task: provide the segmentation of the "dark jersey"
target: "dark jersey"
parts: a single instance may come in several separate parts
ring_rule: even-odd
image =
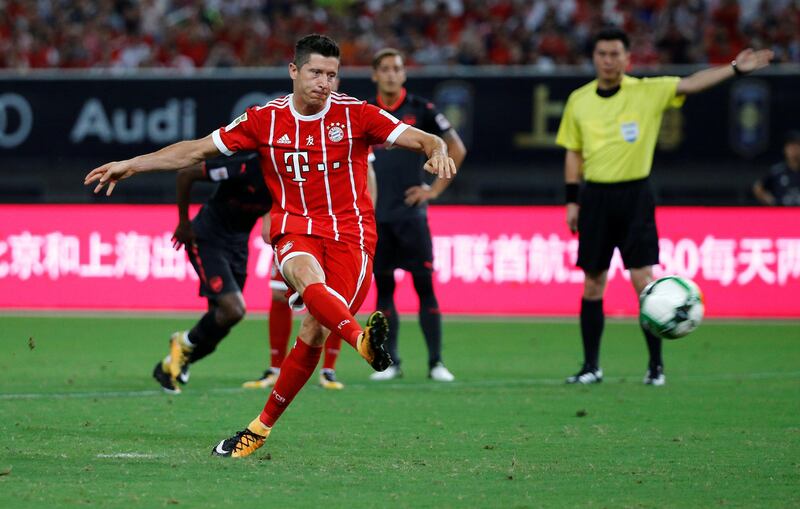
[[[203,167],[206,180],[219,183],[216,190],[192,221],[194,231],[199,239],[214,239],[224,242],[247,242],[251,231],[258,219],[270,210],[272,201],[264,180],[259,163],[259,155],[255,152],[242,152],[230,157],[221,157],[204,162]]]
[[[763,187],[774,196],[776,205],[785,206],[800,206],[800,171],[794,171],[784,162],[773,165],[768,175],[762,181]]]
[[[373,146],[375,159],[373,163],[376,175],[378,194],[376,209],[376,222],[389,222],[426,215],[427,205],[409,207],[405,203],[405,192],[408,188],[425,183],[427,174],[423,169],[426,159],[425,155],[405,150],[386,149],[382,146]],[[400,98],[395,105],[388,107],[377,97],[370,98],[369,102],[389,112],[405,123],[432,134],[441,135],[450,130],[451,126],[447,119],[426,99],[410,94],[403,89]]]

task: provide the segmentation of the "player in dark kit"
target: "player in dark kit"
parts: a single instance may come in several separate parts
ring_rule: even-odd
[[[221,157],[181,170],[177,178],[177,198],[179,213],[179,222],[173,237],[174,247],[185,246],[188,256],[200,279],[200,295],[208,299],[208,311],[191,330],[174,332],[170,338],[170,353],[154,367],[153,376],[166,392],[176,394],[181,392],[176,382],[186,384],[189,378],[188,366],[213,352],[221,340],[226,337],[232,327],[244,318],[246,307],[242,293],[247,275],[248,245],[251,231],[258,219],[270,210],[271,198],[264,181],[257,152],[243,152],[230,157]],[[195,181],[219,182],[219,186],[193,220],[189,219],[190,190]]]
[[[769,206],[800,206],[800,131],[794,130],[786,134],[784,144],[784,160],[772,166],[768,174],[754,183],[752,192],[761,204]]]
[[[394,301],[395,282],[394,271],[399,268],[410,272],[420,302],[419,321],[427,345],[429,358],[429,377],[436,381],[448,382],[454,380],[454,375],[442,364],[441,315],[433,287],[433,255],[431,235],[427,219],[427,203],[437,198],[450,183],[450,179],[436,179],[431,186],[426,183],[422,167],[426,159],[417,153],[375,147],[373,164],[376,173],[378,192],[376,211],[378,238],[373,271],[378,292],[377,309],[385,314],[390,323],[388,344],[389,352],[395,363],[385,370],[371,374],[371,380],[389,380],[402,376],[401,361],[397,350],[399,321]],[[404,87],[406,76],[402,54],[398,50],[387,48],[378,52],[373,59],[373,79],[377,87],[377,94],[370,102],[391,113],[405,123],[442,137],[457,168],[461,164],[467,152],[459,136],[442,113],[428,100],[408,93]]]

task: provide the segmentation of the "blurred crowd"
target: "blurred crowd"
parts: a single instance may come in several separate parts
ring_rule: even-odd
[[[122,68],[161,67],[184,69],[224,67],[285,65],[291,58],[295,39],[310,32],[326,33],[339,41],[345,65],[368,65],[375,50],[390,45],[406,52],[410,65],[529,65],[545,70],[561,65],[590,65],[587,47],[592,33],[605,24],[621,25],[631,37],[633,65],[641,67],[664,64],[727,63],[744,47],[773,48],[779,61],[800,63],[800,0],[325,0],[0,0],[0,68],[79,68],[102,67]]]

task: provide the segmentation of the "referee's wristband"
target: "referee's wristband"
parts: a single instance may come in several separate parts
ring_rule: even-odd
[[[575,183],[565,183],[565,201],[567,204],[572,203],[578,203],[579,188],[579,184]]]

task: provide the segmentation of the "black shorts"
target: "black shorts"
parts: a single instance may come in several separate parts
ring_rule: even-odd
[[[411,272],[433,272],[433,254],[431,234],[426,217],[420,216],[391,222],[377,223],[378,238],[373,271],[376,274],[392,271],[398,268]]]
[[[248,247],[246,242],[235,242],[228,245],[218,242],[198,239],[195,245],[188,247],[187,254],[200,280],[200,286],[199,295],[214,300],[217,296],[229,293],[243,291],[247,275]]]
[[[655,204],[648,178],[624,183],[604,184],[588,182],[582,191],[578,224],[579,236],[579,244],[577,265],[588,272],[600,271],[608,269],[615,248],[619,248],[626,269],[639,268],[658,264],[659,260],[658,236],[655,219]]]

